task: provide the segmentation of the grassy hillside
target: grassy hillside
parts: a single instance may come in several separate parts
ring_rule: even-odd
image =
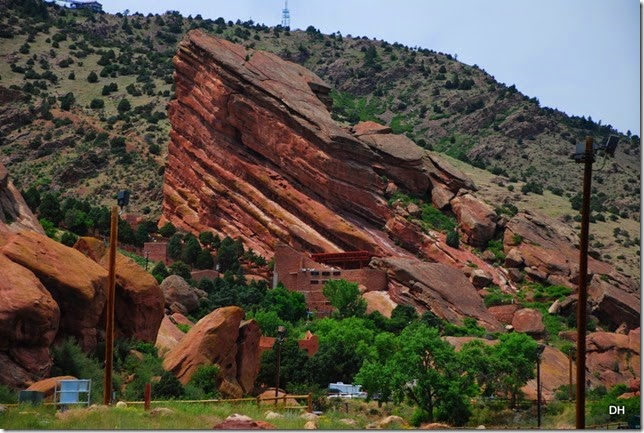
[[[467,173],[473,166],[499,177],[506,183],[517,185],[512,196],[529,206],[534,205],[575,223],[582,179],[582,167],[569,160],[575,143],[589,134],[602,143],[610,133],[621,137],[617,158],[595,164],[593,220],[620,227],[629,233],[629,239],[597,238],[595,246],[627,268],[639,269],[638,234],[640,203],[640,138],[582,117],[571,117],[554,109],[541,107],[537,98],[521,94],[514,85],[500,83],[476,65],[465,65],[449,54],[356,36],[335,34],[323,35],[312,26],[301,32],[247,22],[230,22],[171,14],[157,15],[96,14],[42,6],[35,0],[0,0],[0,58],[0,85],[20,92],[0,96],[0,156],[20,189],[34,186],[86,198],[94,204],[112,203],[115,192],[126,187],[132,191],[131,211],[160,216],[164,160],[170,127],[164,109],[173,94],[172,60],[177,44],[188,29],[199,28],[252,49],[268,50],[313,70],[334,87],[333,118],[350,125],[362,120],[376,120],[415,140],[418,145],[456,158]],[[551,211],[554,202],[561,211]]]

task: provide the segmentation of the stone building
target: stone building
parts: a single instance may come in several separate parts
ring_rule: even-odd
[[[309,254],[300,252],[285,244],[280,243],[275,247],[273,285],[274,288],[280,281],[287,289],[303,293],[309,310],[319,315],[327,315],[333,311],[333,307],[322,293],[322,289],[326,281],[342,279],[359,284],[361,292],[387,290],[387,276],[385,271],[366,267],[371,259],[371,254],[365,251],[358,251],[339,253],[327,253]]]

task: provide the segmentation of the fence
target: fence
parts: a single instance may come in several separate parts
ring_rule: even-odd
[[[312,394],[294,395],[285,394],[277,397],[257,397],[233,399],[219,399],[197,400],[160,400],[138,401],[124,401],[128,405],[144,405],[148,409],[152,404],[183,403],[217,404],[222,403],[255,403],[258,405],[265,401],[272,401],[275,405],[283,409],[305,409],[309,412],[313,412],[312,401]],[[287,400],[291,400],[304,399],[305,397],[307,401],[307,405],[287,405]]]

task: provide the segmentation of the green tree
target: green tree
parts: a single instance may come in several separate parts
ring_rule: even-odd
[[[225,237],[221,242],[218,248],[217,255],[217,262],[219,265],[220,272],[226,272],[229,270],[236,272],[240,267],[239,261],[238,246],[233,239],[229,237]]]
[[[291,291],[279,284],[275,289],[269,290],[266,294],[261,306],[265,311],[275,311],[281,319],[285,320],[292,323],[296,323],[297,321],[306,317],[307,308],[304,296],[302,293]]]
[[[199,235],[199,240],[203,245],[208,247],[212,245],[214,241],[214,235],[213,233],[209,231],[204,231],[206,232],[201,232]]]
[[[97,74],[93,71],[88,75],[87,80],[90,83],[94,83],[98,82],[98,78]]]
[[[78,238],[76,235],[70,232],[65,232],[61,237],[61,243],[67,246],[71,247],[74,245]]]
[[[26,190],[21,193],[26,203],[31,210],[35,212],[39,206],[41,202],[41,197],[40,193],[36,187],[32,186]]]
[[[181,276],[183,278],[187,281],[191,279],[191,274],[190,267],[182,261],[176,261],[170,266],[169,270],[170,274]]]
[[[190,236],[186,242],[182,254],[182,259],[186,264],[193,265],[195,264],[199,255],[201,251],[201,247],[198,240],[194,236]]]
[[[198,269],[212,269],[214,265],[213,259],[211,254],[208,249],[203,249],[198,252],[197,257],[195,263],[195,267]]]
[[[217,385],[217,380],[220,370],[217,365],[212,364],[210,365],[200,365],[190,379],[189,383],[200,389],[204,392],[205,397],[210,399],[219,397],[219,391]]]
[[[476,389],[469,375],[464,374],[465,370],[452,346],[440,338],[437,330],[429,328],[420,322],[407,327],[395,341],[395,345],[391,349],[391,356],[384,362],[375,358],[366,361],[354,381],[361,384],[371,393],[380,393],[391,396],[395,402],[408,401],[418,406],[428,421],[432,423],[435,419],[447,421],[456,425],[464,425],[470,416],[469,397],[475,395]]]
[[[78,235],[83,236],[87,235],[88,230],[91,226],[91,222],[88,217],[86,213],[79,209],[75,208],[71,208],[65,212],[64,223],[67,228]]]
[[[38,208],[39,217],[44,218],[52,222],[56,227],[64,219],[64,215],[60,206],[59,198],[54,195],[50,193],[45,193],[41,198],[41,202]]]
[[[179,234],[176,234],[171,237],[169,242],[167,251],[170,258],[174,260],[178,260],[181,256],[183,247],[181,237]]]
[[[131,105],[128,99],[124,98],[118,103],[117,109],[119,113],[123,113],[128,111],[131,109]]]
[[[162,262],[158,262],[154,267],[151,272],[154,277],[160,283],[166,278],[170,275],[168,270],[164,263]]]
[[[349,282],[340,278],[340,280],[328,280],[323,287],[323,294],[331,303],[331,305],[337,309],[339,318],[343,318],[355,316],[363,316],[366,311],[367,304],[361,295],[357,283]]]
[[[179,398],[183,396],[185,392],[182,384],[174,374],[168,371],[164,371],[161,375],[160,381],[152,383],[152,394],[155,399],[168,399]]]
[[[172,223],[168,222],[162,226],[159,230],[159,234],[165,238],[169,238],[173,236],[176,232],[176,228]]]
[[[536,359],[537,345],[536,341],[526,334],[515,332],[516,333],[506,334],[501,336],[500,341],[495,347],[494,354],[498,367],[502,373],[501,382],[503,389],[510,398],[510,403],[511,409],[515,407],[518,399],[522,394],[521,389],[529,380],[535,378]]]
[[[58,98],[60,100],[61,106],[60,104],[61,109],[65,111],[69,111],[70,110],[72,105],[74,104],[75,100],[74,94],[71,92],[69,92],[63,96]]]
[[[104,100],[99,98],[94,98],[90,103],[90,108],[93,109],[100,109],[104,108]]]

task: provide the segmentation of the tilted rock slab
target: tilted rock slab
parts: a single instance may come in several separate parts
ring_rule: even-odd
[[[441,263],[423,263],[412,259],[390,258],[372,259],[371,265],[381,269],[386,269],[389,277],[394,283],[389,292],[392,298],[399,303],[427,307],[439,317],[453,323],[462,323],[463,317],[472,317],[482,326],[491,331],[502,331],[503,325],[487,311],[476,289],[462,271]]]
[[[245,313],[241,308],[234,306],[217,309],[197,322],[189,331],[165,356],[162,368],[173,373],[183,384],[187,384],[200,366],[216,364],[219,368],[218,385],[220,392],[229,397],[237,398],[252,390],[256,376],[259,371],[259,343],[260,331],[256,321],[242,322]]]
[[[406,137],[390,134],[387,129],[368,124],[354,127],[355,135],[332,120],[328,108],[330,88],[317,76],[301,66],[285,61],[270,53],[250,50],[196,30],[188,33],[173,60],[175,68],[176,99],[169,103],[169,117],[172,127],[164,187],[163,218],[182,228],[196,232],[211,229],[222,235],[239,236],[246,246],[267,257],[272,256],[275,243],[279,241],[312,252],[337,252],[347,250],[366,250],[378,255],[392,255],[396,250],[394,243],[381,229],[393,215],[383,196],[387,186],[393,182],[402,189],[420,195],[429,194],[434,186],[444,188],[454,194],[461,188],[474,189],[474,184],[467,176],[418,146]]]

